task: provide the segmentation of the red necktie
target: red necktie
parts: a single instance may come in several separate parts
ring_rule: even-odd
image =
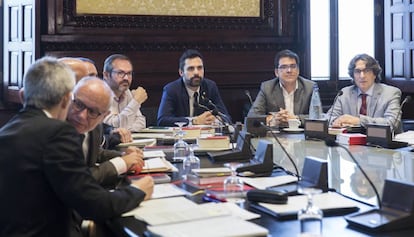
[[[362,101],[360,109],[360,114],[363,115],[367,115],[367,107],[366,100],[367,94],[361,94],[361,101]]]

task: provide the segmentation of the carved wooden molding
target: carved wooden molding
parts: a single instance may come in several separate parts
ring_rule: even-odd
[[[117,15],[76,15],[76,1],[70,0],[59,0],[63,2],[63,7],[64,23],[62,27],[71,26],[78,28],[108,28],[112,29],[121,28],[145,29],[150,30],[174,29],[191,30],[267,30],[274,31],[274,15],[275,9],[281,7],[279,1],[271,0],[261,0],[261,17],[190,17],[168,16],[159,16]],[[288,9],[294,9],[292,1],[289,1]]]

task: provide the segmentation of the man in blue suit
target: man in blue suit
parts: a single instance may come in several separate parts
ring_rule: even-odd
[[[343,95],[338,97],[337,101],[327,113],[332,114],[330,123],[335,127],[340,127],[352,125],[357,125],[364,126],[369,123],[384,124],[390,125],[396,133],[401,132],[400,119],[400,108],[401,90],[395,87],[380,83],[382,69],[377,61],[372,57],[366,54],[358,54],[350,62],[348,68],[348,73],[353,80],[354,85],[349,86],[342,89]]]
[[[209,125],[216,121],[216,115],[221,120],[225,122],[231,122],[231,118],[222,100],[215,82],[204,77],[204,68],[202,55],[196,50],[189,49],[184,52],[179,61],[179,72],[180,78],[167,84],[164,88],[158,113],[157,123],[161,126],[175,126],[174,122],[182,122],[191,123],[194,125]]]

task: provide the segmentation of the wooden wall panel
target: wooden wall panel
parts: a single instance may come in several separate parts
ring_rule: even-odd
[[[261,17],[199,17],[161,16],[76,14],[75,1],[63,0],[47,1],[42,10],[47,13],[47,22],[42,22],[46,27],[42,28],[40,50],[42,55],[65,56],[78,56],[89,57],[97,63],[98,71],[102,73],[102,65],[105,58],[114,53],[123,53],[130,57],[133,63],[135,73],[133,81],[133,87],[140,85],[146,88],[150,98],[144,103],[143,107],[158,107],[160,100],[163,86],[169,82],[178,78],[178,60],[183,51],[188,48],[198,49],[203,54],[206,71],[205,76],[213,80],[218,84],[222,97],[232,116],[234,121],[243,121],[243,105],[249,102],[244,90],[249,90],[254,98],[259,88],[260,82],[273,77],[273,59],[277,51],[288,48],[298,51],[299,56],[304,54],[298,50],[298,35],[300,19],[304,14],[299,13],[299,0],[261,0]]]

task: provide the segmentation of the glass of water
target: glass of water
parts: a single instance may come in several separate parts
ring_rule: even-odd
[[[298,213],[298,219],[300,223],[300,237],[322,237],[322,225],[323,213],[321,209],[314,205],[313,200],[313,196],[322,192],[322,189],[311,188],[299,187],[298,192],[307,196],[307,205],[302,209]]]

